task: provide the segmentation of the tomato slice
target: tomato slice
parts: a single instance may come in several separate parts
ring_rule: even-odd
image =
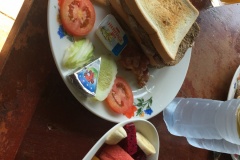
[[[127,82],[122,78],[120,77],[116,77],[114,84],[111,91],[110,92],[108,96],[105,100],[105,101],[107,104],[114,112],[119,113],[125,113],[129,108],[129,107],[133,106],[133,94],[131,88]]]
[[[95,10],[90,0],[61,0],[59,1],[60,9],[60,16],[63,27],[68,34],[75,36],[81,36],[79,37],[85,36],[91,31],[94,25],[96,17]]]

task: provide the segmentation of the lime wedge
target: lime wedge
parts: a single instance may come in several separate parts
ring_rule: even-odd
[[[96,93],[95,98],[100,101],[103,101],[108,95],[111,90],[114,83],[114,81],[116,77],[117,71],[117,67],[116,63],[112,57],[110,56],[105,56],[107,55],[103,56],[102,55],[101,60],[100,71],[98,81]]]

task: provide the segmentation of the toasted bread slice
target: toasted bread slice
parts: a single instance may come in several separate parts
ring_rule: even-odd
[[[123,0],[109,0],[112,12],[117,18],[118,20],[121,24],[124,29],[128,30],[128,31],[144,51],[150,62],[151,66],[159,68],[163,67],[165,65],[160,57],[160,56],[161,55],[157,56],[154,54],[158,52],[157,51],[153,51],[151,50],[156,50],[152,43],[153,42],[151,42],[147,40],[151,38],[142,37],[144,36],[142,35],[146,33],[145,32],[142,27],[138,25],[135,19],[136,18],[131,17],[125,10],[127,9],[125,8],[123,8],[122,4]],[[143,34],[139,34],[140,31]],[[148,42],[148,44],[145,43]]]
[[[189,0],[124,0],[133,15],[137,21],[144,29],[148,34],[154,46],[158,52],[165,63],[167,63],[175,60],[179,47],[179,46],[186,35],[196,20],[199,14],[198,10],[193,6]]]

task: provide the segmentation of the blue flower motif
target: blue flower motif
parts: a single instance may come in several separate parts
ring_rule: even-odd
[[[66,34],[64,30],[62,25],[60,25],[58,29],[58,32],[57,32],[60,37],[60,39],[64,37]]]
[[[149,106],[146,110],[144,110],[145,113],[149,115],[151,115],[153,111]]]

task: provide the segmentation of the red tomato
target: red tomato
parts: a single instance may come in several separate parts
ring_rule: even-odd
[[[95,12],[93,5],[90,0],[61,0],[59,1],[60,9],[60,14],[61,22],[66,32],[71,35],[76,36],[86,36],[92,29],[94,25],[96,17]]]
[[[114,84],[111,91],[110,92],[108,96],[105,100],[105,101],[107,104],[114,112],[119,113],[125,113],[129,108],[133,106],[133,94],[130,86],[129,85],[123,78],[117,77],[114,82]]]
[[[129,108],[124,114],[127,118],[130,118],[134,116],[134,112],[137,111],[137,107],[133,105],[130,107]]]

